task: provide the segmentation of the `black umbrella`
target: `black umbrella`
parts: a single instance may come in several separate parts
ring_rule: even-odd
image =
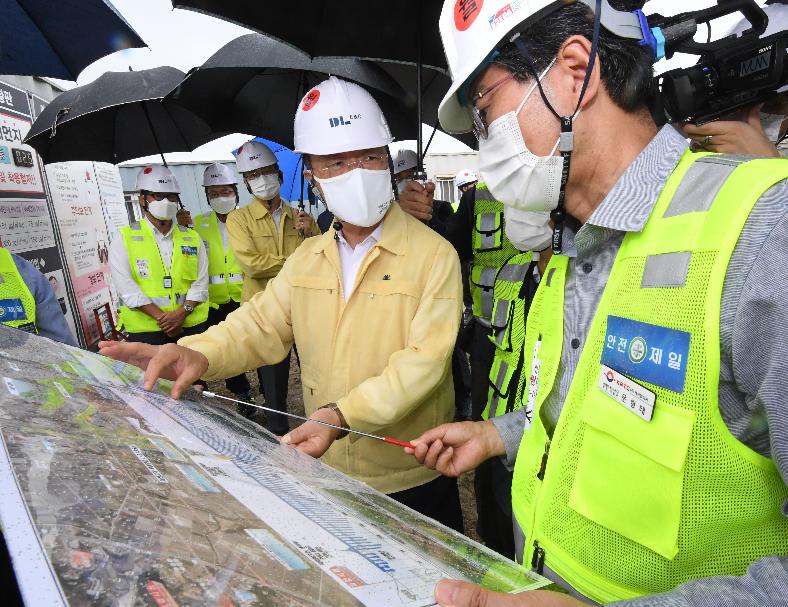
[[[0,74],[11,74],[45,76],[75,81],[77,76],[87,65],[108,54],[121,49],[146,46],[144,42],[107,0],[0,0]]]
[[[395,137],[404,138],[411,134],[415,115],[403,101],[408,96],[391,76],[374,64],[351,58],[329,58],[312,60],[305,54],[283,43],[260,34],[247,34],[228,43],[207,60],[202,66],[191,71],[183,82],[165,98],[165,102],[172,101],[192,111],[203,119],[216,131],[256,133],[291,147],[293,140],[293,117],[299,101],[314,85],[333,75],[355,82],[367,89],[377,100],[384,112]]]
[[[275,37],[300,49],[313,56],[345,56],[415,64],[416,113],[418,117],[417,148],[420,164],[422,159],[421,119],[422,65],[444,70],[447,66],[437,26],[443,0],[411,0],[407,2],[391,2],[385,5],[368,0],[291,0],[276,3],[251,0],[172,0],[174,7],[193,10],[218,17]]]
[[[165,94],[173,89],[184,77],[183,72],[169,66],[134,72],[107,72],[90,84],[72,89],[61,94],[50,103],[32,125],[24,142],[35,148],[47,163],[77,160],[103,161],[115,164],[131,159],[156,153],[189,151],[225,133],[215,133],[200,117],[172,101],[161,101]]]

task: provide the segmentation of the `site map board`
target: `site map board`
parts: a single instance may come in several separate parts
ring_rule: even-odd
[[[547,580],[290,447],[281,446],[273,435],[221,405],[192,393],[180,401],[169,399],[165,382],[156,392],[143,391],[138,368],[0,325],[0,520],[23,598],[27,605],[207,605],[348,606],[353,605],[432,606],[434,584],[441,578],[465,579],[499,591],[513,592],[542,587]]]

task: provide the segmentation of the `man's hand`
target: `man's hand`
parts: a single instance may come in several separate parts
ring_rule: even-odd
[[[430,182],[425,185],[415,181],[411,180],[407,182],[405,189],[399,195],[399,202],[400,206],[403,210],[416,218],[426,222],[432,220],[432,215],[435,184]]]
[[[208,359],[202,354],[194,350],[173,344],[154,346],[148,344],[110,341],[101,341],[99,345],[99,353],[105,356],[131,364],[145,370],[144,381],[144,388],[149,391],[154,389],[158,377],[174,381],[170,396],[176,399],[208,370]]]
[[[157,319],[157,324],[161,330],[171,336],[178,334],[181,331],[183,323],[187,317],[187,313],[183,307],[181,306],[169,312],[163,312],[161,316]]]
[[[291,446],[313,457],[318,458],[324,454],[339,434],[339,430],[315,423],[311,423],[307,421],[282,437],[281,442]],[[326,422],[339,427],[343,424],[336,412],[326,408],[319,408],[308,418]]]
[[[316,234],[316,230],[314,229],[315,223],[311,215],[303,211],[298,211],[296,217],[295,228],[303,232],[304,237],[310,237]]]
[[[490,591],[466,582],[453,580],[440,580],[435,588],[435,599],[441,607],[585,607],[585,604],[567,595],[554,592],[537,590],[518,594],[507,594]]]
[[[711,122],[698,126],[687,123],[681,125],[683,132],[692,139],[692,151],[705,151],[723,153],[751,155],[763,157],[781,157],[774,143],[768,140],[761,125],[759,112],[762,107],[761,103],[750,108],[741,120],[724,120]]]
[[[501,438],[495,426],[489,421],[481,422],[461,422],[445,424],[429,430],[416,439],[410,442],[416,446],[416,449],[405,448],[405,452],[413,455],[420,463],[429,468],[437,470],[445,476],[457,477],[466,472],[474,469],[489,458],[505,454],[505,449]]]

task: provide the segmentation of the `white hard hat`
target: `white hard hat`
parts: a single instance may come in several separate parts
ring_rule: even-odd
[[[259,141],[251,140],[237,149],[236,164],[237,169],[241,174],[260,168],[271,166],[277,164],[277,158],[271,149],[266,145]]]
[[[361,86],[332,76],[319,84],[307,93],[300,103],[295,115],[294,126],[294,136],[295,152],[318,155],[324,155],[385,146],[393,141],[386,119],[374,98]]]
[[[466,185],[470,183],[478,182],[479,178],[476,174],[469,170],[461,170],[455,177],[455,184],[458,188],[462,186]]]
[[[394,161],[394,174],[413,168],[416,168],[418,164],[418,156],[415,151],[408,149],[400,149]]]
[[[143,190],[158,193],[180,193],[181,191],[177,180],[175,176],[169,168],[161,165],[150,165],[141,169],[137,176],[136,187],[139,192]]]
[[[452,80],[452,84],[439,106],[439,121],[444,130],[449,133],[468,133],[472,127],[472,119],[469,110],[461,104],[458,94],[466,96],[465,85],[470,84],[480,71],[494,59],[493,50],[511,39],[513,35],[568,4],[567,0],[488,0],[484,1],[444,0],[439,22],[439,28]],[[624,38],[641,39],[643,35],[637,14],[612,9],[607,0],[603,0],[601,23],[606,29]],[[595,10],[596,0],[577,0]]]
[[[202,185],[205,187],[223,185],[237,185],[238,181],[234,171],[228,166],[221,163],[212,163],[204,170]]]

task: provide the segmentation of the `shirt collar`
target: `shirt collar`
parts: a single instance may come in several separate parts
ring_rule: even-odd
[[[600,245],[617,234],[629,232],[640,232],[645,226],[665,185],[688,147],[687,140],[672,125],[665,125],[625,171],[585,224],[575,233],[564,233],[564,254],[570,257],[589,254]]]
[[[254,197],[252,202],[249,206],[253,217],[256,219],[260,219],[269,214],[274,215],[277,211],[281,214],[286,213],[285,209],[286,205],[289,206],[288,202],[284,198],[280,197],[280,204],[277,210],[273,214],[269,212],[267,207],[262,202],[259,198]]]
[[[688,146],[687,140],[672,125],[665,125],[625,171],[588,220],[588,224],[625,232],[638,232],[643,229],[668,179],[675,169]]]
[[[399,204],[392,203],[382,223],[376,228],[375,232],[380,231],[378,237],[377,246],[384,248],[397,255],[401,255],[405,253],[408,237],[408,230],[411,229],[408,225],[408,220],[405,212],[400,209]],[[316,253],[320,253],[324,251],[330,246],[334,239],[330,232],[326,232],[320,239],[316,239],[316,247],[312,250]]]
[[[169,231],[165,233],[161,233],[152,223],[145,215],[144,219],[148,224],[152,232],[160,237],[165,238],[169,238],[172,234],[177,222],[174,218],[171,222],[171,226]]]
[[[356,246],[356,248],[367,245],[368,244],[370,248],[380,241],[385,221],[382,221],[367,238]],[[341,231],[337,232],[338,241],[344,245],[350,247]]]

